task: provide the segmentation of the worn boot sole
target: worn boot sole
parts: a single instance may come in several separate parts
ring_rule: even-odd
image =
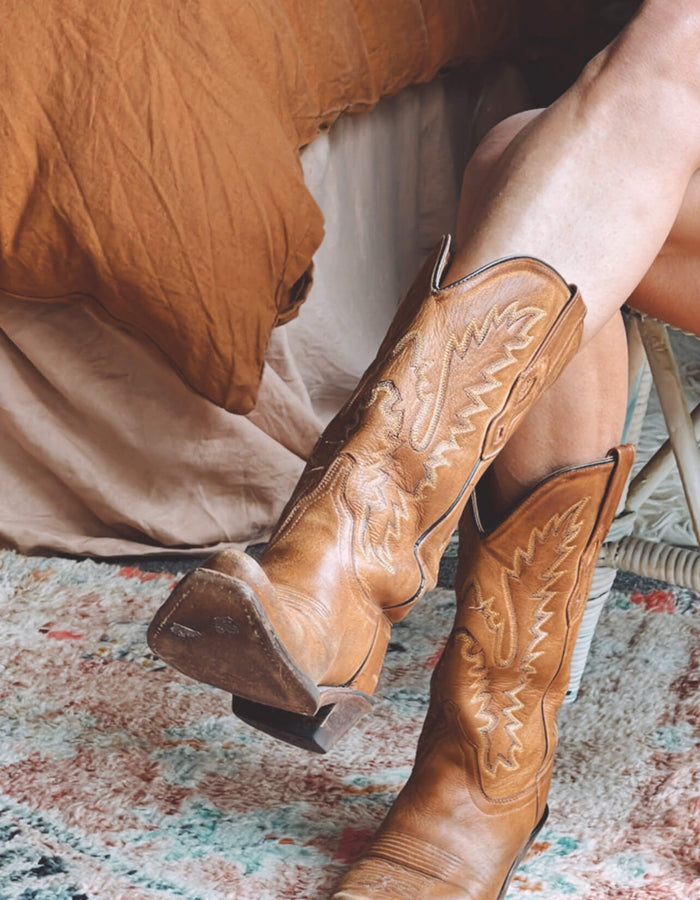
[[[371,696],[352,686],[354,678],[345,686],[319,686],[296,664],[277,635],[256,592],[247,581],[213,570],[198,568],[183,579],[157,614],[148,630],[148,641],[154,652],[175,668],[193,678],[233,694],[233,712],[247,723],[275,737],[312,752],[325,753],[361,718],[370,711],[375,701]],[[358,673],[369,666],[372,671],[380,669],[388,644],[390,624],[381,616],[372,646]],[[206,600],[206,617],[202,613],[202,600]]]

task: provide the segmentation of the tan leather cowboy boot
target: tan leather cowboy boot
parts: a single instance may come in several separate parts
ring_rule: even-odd
[[[452,284],[442,284],[449,257],[449,238],[430,257],[400,307],[377,356],[351,398],[323,434],[259,564],[243,553],[226,550],[185,578],[157,614],[148,633],[151,646],[158,655],[184,673],[234,694],[234,711],[250,723],[292,743],[323,752],[369,709],[392,627],[436,581],[439,560],[475,483],[532,403],[555,378],[578,347],[584,311],[580,294],[544,263],[525,257],[494,263]]]
[[[460,558],[456,582],[458,603],[454,627],[431,682],[431,702],[419,742],[414,770],[363,859],[348,874],[333,900],[503,900],[512,876],[547,817],[546,803],[556,742],[556,715],[567,690],[570,661],[599,552],[619,503],[634,455],[631,446],[622,446],[601,462],[560,471],[537,486],[503,523],[486,534],[472,508],[466,510],[460,523]]]

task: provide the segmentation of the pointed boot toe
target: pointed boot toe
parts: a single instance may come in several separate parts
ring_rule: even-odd
[[[461,888],[441,882],[423,873],[409,869],[399,864],[385,859],[367,858],[358,863],[332,896],[331,900],[438,900],[464,900],[464,893]]]

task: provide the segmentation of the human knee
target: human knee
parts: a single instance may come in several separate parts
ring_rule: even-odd
[[[640,14],[617,39],[590,62],[568,94],[575,114],[573,123],[584,135],[608,134],[622,147],[634,144],[639,158],[656,167],[663,165],[668,177],[688,179],[700,164],[700,5],[680,19],[671,15],[673,4],[665,3],[674,25],[649,27],[649,20]],[[692,19],[698,23],[693,29],[687,24]]]
[[[540,114],[541,110],[537,109],[530,109],[515,114],[504,119],[489,130],[479,144],[471,159],[483,169],[488,169],[499,161],[504,151],[515,137],[531,122]]]
[[[485,135],[472,155],[466,168],[463,179],[457,228],[458,243],[460,242],[464,225],[472,210],[479,205],[482,195],[493,178],[503,154],[514,138],[534,119],[540,114],[541,110],[528,110],[513,115],[503,120],[495,126]]]

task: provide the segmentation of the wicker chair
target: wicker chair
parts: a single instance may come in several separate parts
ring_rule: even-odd
[[[700,550],[636,537],[632,533],[639,510],[676,465],[679,471],[696,539],[700,543],[700,403],[691,413],[688,408],[666,324],[630,310],[627,319],[630,372],[630,398],[624,440],[636,444],[639,440],[653,382],[656,388],[668,431],[669,437],[631,481],[623,503],[602,549],[573,658],[567,703],[576,698],[595,628],[619,568],[650,578],[700,591]]]

